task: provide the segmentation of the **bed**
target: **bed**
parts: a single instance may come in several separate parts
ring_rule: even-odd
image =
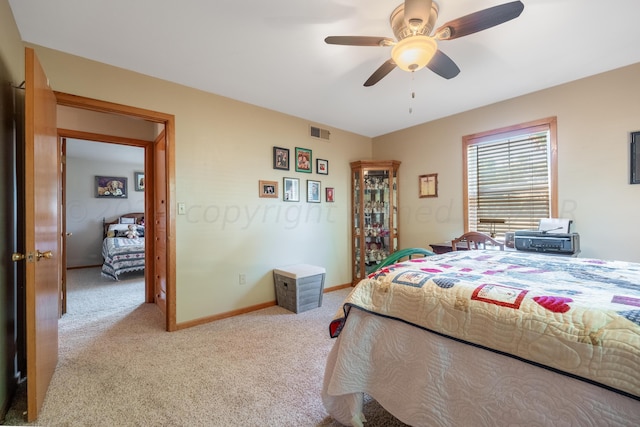
[[[372,397],[400,421],[413,426],[518,425],[638,425],[640,420],[640,264],[506,251],[455,251],[396,263],[371,273],[352,290],[330,325],[330,336],[337,338],[327,360],[322,392],[323,404],[333,418],[344,425],[362,426],[365,421],[362,412],[364,394]]]
[[[103,238],[102,249],[103,263],[101,272],[102,276],[110,278],[115,280],[119,280],[119,276],[125,273],[140,271],[144,271],[145,265],[145,260],[144,213],[130,213],[119,216],[111,222],[106,222],[103,218]],[[137,237],[127,237],[130,232],[130,228],[133,228]]]

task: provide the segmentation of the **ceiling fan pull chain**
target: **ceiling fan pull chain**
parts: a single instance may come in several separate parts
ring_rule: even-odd
[[[411,97],[409,110],[409,114],[412,114],[413,109],[412,108],[414,98],[415,100],[414,81],[414,73],[416,72],[411,72]]]

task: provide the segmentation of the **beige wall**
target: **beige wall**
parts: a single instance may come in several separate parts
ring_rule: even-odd
[[[401,160],[401,206],[400,234],[402,247],[423,247],[428,244],[450,239],[463,233],[462,180],[462,136],[552,116],[558,117],[559,216],[573,219],[576,231],[580,232],[582,256],[640,262],[640,251],[635,243],[640,240],[640,227],[637,222],[640,210],[640,185],[629,185],[629,152],[630,132],[640,130],[640,104],[634,94],[640,93],[640,64],[584,79],[375,138],[373,142],[374,158]],[[418,199],[418,175],[438,172],[439,198]]]
[[[15,23],[12,12],[7,0],[0,0],[0,56],[7,67],[10,74],[15,77],[14,86],[18,86],[24,79],[24,47],[22,44],[19,32]]]
[[[177,267],[177,319],[179,323],[275,300],[272,273],[274,267],[295,263],[309,263],[325,267],[327,271],[325,286],[329,287],[350,283],[349,194],[349,161],[371,158],[371,142],[369,138],[331,128],[331,142],[321,141],[308,136],[310,122],[232,100],[44,48],[34,47],[54,90],[171,114],[176,116],[176,202],[186,203],[186,214],[176,217]],[[311,149],[314,157],[329,160],[329,176],[272,169],[272,146],[290,148],[292,156],[296,146]],[[280,199],[258,198],[258,179],[279,181],[281,197],[283,176],[299,178],[302,191],[300,203],[285,203]],[[323,188],[329,186],[336,188],[335,203],[310,204],[305,202],[306,179],[320,180]],[[239,274],[246,274],[246,284],[239,285]]]

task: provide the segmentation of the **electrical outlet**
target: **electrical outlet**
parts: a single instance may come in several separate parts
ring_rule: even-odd
[[[246,275],[244,274],[239,274],[239,284],[241,285],[245,285],[246,283]]]

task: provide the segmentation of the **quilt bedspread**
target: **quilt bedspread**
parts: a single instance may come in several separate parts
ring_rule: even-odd
[[[109,237],[104,239],[103,244],[102,253],[104,260],[102,268],[102,275],[117,280],[120,274],[125,273],[144,270],[145,266],[145,242],[144,238],[111,238]]]
[[[353,307],[378,315],[395,319],[445,336],[500,352],[611,388],[636,398],[640,398],[640,264],[616,261],[548,256],[528,253],[493,251],[459,251],[401,262],[379,270],[360,282],[352,291],[330,325],[330,336],[337,337]]]

